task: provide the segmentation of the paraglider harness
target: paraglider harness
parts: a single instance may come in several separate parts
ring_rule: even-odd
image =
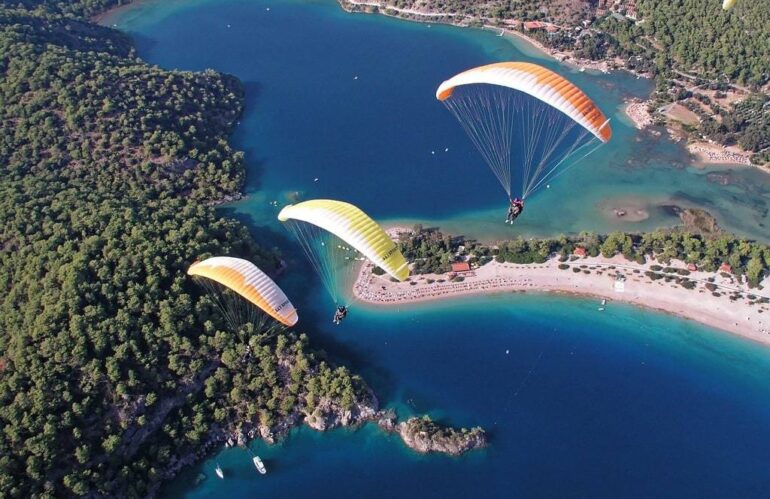
[[[333,323],[338,325],[340,324],[342,320],[344,320],[347,315],[348,310],[346,306],[340,305],[336,308],[333,318]]]
[[[511,200],[510,201],[510,205],[507,214],[506,223],[513,223],[523,211],[524,203],[522,199],[516,198]]]

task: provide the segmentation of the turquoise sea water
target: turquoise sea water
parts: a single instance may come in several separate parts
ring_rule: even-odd
[[[485,426],[491,432],[491,448],[459,458],[416,455],[373,427],[320,434],[301,428],[279,445],[252,444],[271,470],[266,477],[256,475],[244,450],[228,449],[183,473],[163,491],[170,497],[657,497],[767,497],[770,493],[770,354],[768,350],[690,322],[613,303],[601,314],[592,300],[533,295],[503,295],[391,309],[355,307],[342,327],[332,326],[329,301],[314,279],[308,287],[306,268],[275,221],[270,201],[283,203],[298,191],[302,197],[330,196],[355,202],[379,219],[427,221],[455,231],[493,239],[515,233],[546,234],[584,230],[645,229],[677,222],[664,205],[706,207],[735,232],[767,239],[768,180],[755,170],[729,170],[732,186],[724,187],[708,181],[709,170],[691,169],[681,147],[666,140],[636,133],[618,112],[624,97],[647,95],[651,83],[625,75],[592,75],[574,72],[485,32],[343,13],[332,1],[197,0],[144,3],[107,21],[134,35],[142,57],[163,67],[196,70],[211,68],[235,74],[246,84],[247,110],[233,140],[247,153],[250,170],[247,199],[225,209],[248,223],[262,242],[281,245],[291,262],[280,282],[300,309],[302,327],[337,360],[362,373],[386,404],[402,414],[427,413],[453,424]],[[440,81],[469,66],[506,59],[535,60],[570,76],[613,118],[614,141],[532,199],[515,229],[503,225],[505,196],[451,115],[432,97]],[[648,207],[652,217],[638,224],[608,220],[599,209],[622,198]],[[212,472],[217,460],[228,477],[220,482]],[[202,485],[191,485],[200,471],[209,477]]]

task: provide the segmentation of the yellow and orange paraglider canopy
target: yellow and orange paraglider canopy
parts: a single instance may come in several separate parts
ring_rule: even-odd
[[[612,134],[607,117],[582,90],[562,76],[542,66],[525,62],[501,62],[466,70],[441,83],[436,92],[436,98],[454,114],[510,198],[515,195],[524,199],[540,188],[549,186],[548,182],[561,175],[610,139]]]
[[[237,258],[222,256],[217,256],[193,264],[187,271],[188,275],[206,278],[216,282],[235,292],[281,323],[287,326],[293,326],[298,320],[298,315],[296,309],[284,293],[275,282],[251,262]]]
[[[559,110],[588,130],[604,143],[611,139],[611,129],[607,124],[608,120],[598,107],[580,89],[563,77],[554,72],[536,64],[521,62],[501,62],[471,69],[461,73],[443,82],[436,92],[436,98],[443,102],[451,97],[456,87],[471,84],[488,84],[501,86],[526,93]]]

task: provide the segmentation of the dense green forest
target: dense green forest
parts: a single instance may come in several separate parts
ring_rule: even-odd
[[[61,0],[0,0],[0,6],[12,9],[14,8],[43,13],[62,14],[68,16],[89,17],[102,12],[110,8],[130,3],[133,0],[77,0],[73,1]]]
[[[228,145],[226,137],[242,111],[243,93],[238,80],[222,74],[165,71],[139,61],[127,37],[74,16],[92,13],[113,2],[43,2],[23,0],[0,4],[0,429],[0,497],[57,497],[86,494],[135,497],[145,496],[178,458],[226,429],[276,425],[315,412],[321,400],[343,408],[368,399],[370,391],[358,377],[326,363],[322,354],[311,349],[305,336],[286,331],[228,330],[210,299],[184,275],[189,263],[214,253],[246,257],[268,271],[280,265],[276,251],[258,247],[241,224],[218,216],[210,206],[226,196],[238,195],[244,176],[243,156]]]
[[[596,56],[616,55],[625,58],[637,55],[655,63],[654,71],[665,76],[676,69],[714,80],[730,81],[743,85],[758,86],[770,80],[770,44],[766,43],[770,36],[770,1],[739,2],[733,10],[723,12],[720,1],[700,0],[685,0],[678,2],[658,0],[622,1],[617,11],[627,13],[624,4],[635,4],[638,22],[623,16],[604,15],[597,20],[595,39],[582,39],[579,44],[596,52]]]

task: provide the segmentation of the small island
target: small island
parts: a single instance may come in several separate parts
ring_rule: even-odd
[[[412,417],[405,421],[398,424],[395,431],[400,435],[406,445],[417,452],[424,453],[437,452],[457,456],[472,450],[482,448],[488,445],[487,433],[481,427],[455,429],[451,427],[444,426],[434,421],[428,416]]]

